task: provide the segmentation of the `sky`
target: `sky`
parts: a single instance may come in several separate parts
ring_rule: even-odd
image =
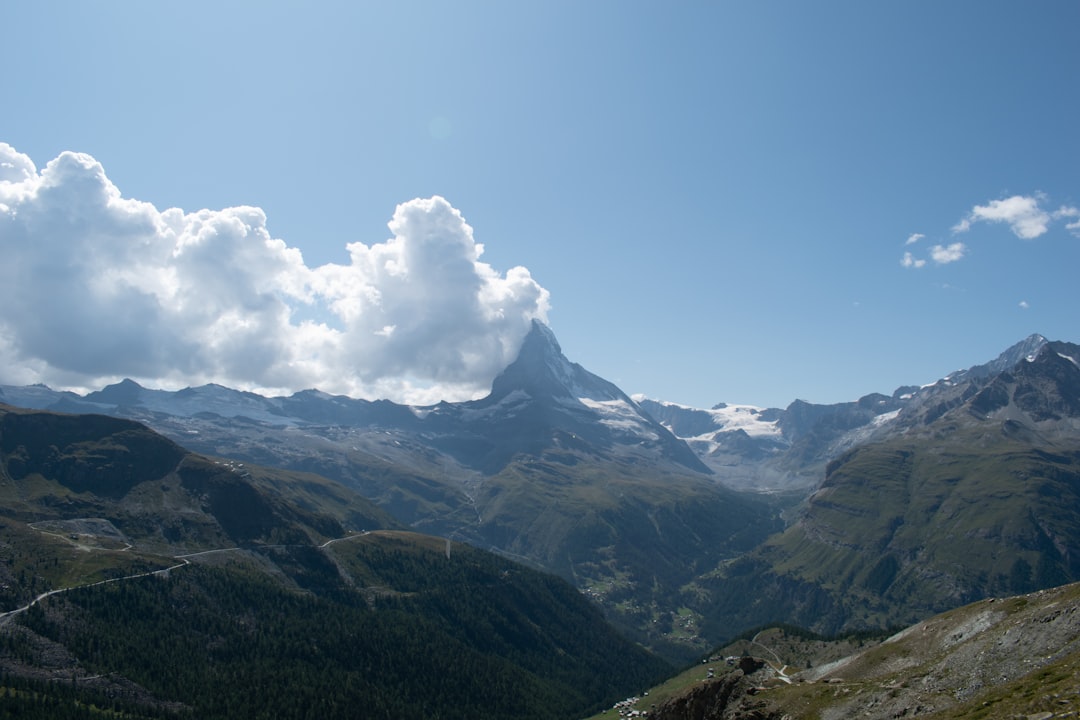
[[[210,382],[274,393],[308,389],[421,404],[482,396],[516,351],[533,318],[548,322],[568,357],[631,393],[703,408],[722,402],[783,408],[795,399],[828,404],[926,382],[991,359],[1032,333],[1080,343],[1080,41],[1080,3],[1072,1],[746,2],[535,1],[146,3],[145,1],[0,3],[4,81],[0,86],[0,382],[90,390],[129,376],[149,387],[177,388]]]

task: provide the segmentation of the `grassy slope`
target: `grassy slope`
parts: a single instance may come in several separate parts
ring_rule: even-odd
[[[643,711],[713,681],[708,669],[715,669],[717,679],[734,670],[723,661],[724,656],[746,652],[765,659],[773,668],[783,666],[792,683],[780,682],[769,668],[746,679],[761,689],[755,697],[767,710],[762,719],[835,720],[852,717],[883,720],[915,714],[937,720],[988,720],[998,718],[1073,717],[1080,713],[1080,585],[1074,584],[1021,596],[981,601],[935,616],[884,640],[849,639],[826,641],[775,629],[758,633],[753,644],[741,641],[718,651],[708,664],[696,665],[638,698],[629,707]],[[620,716],[614,709],[593,716],[607,720]]]
[[[715,611],[714,622],[754,625],[783,620],[831,633],[844,628],[883,627],[906,623],[987,595],[1016,593],[1060,584],[1080,577],[1080,452],[1039,449],[985,432],[985,427],[959,428],[931,444],[904,437],[855,450],[834,463],[822,488],[810,498],[800,519],[785,532],[769,540],[752,555],[725,566],[712,578],[710,588],[719,595],[737,588],[743,593],[740,602],[721,599]]]

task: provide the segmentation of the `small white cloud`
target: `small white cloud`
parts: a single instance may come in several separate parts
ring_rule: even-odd
[[[946,246],[936,245],[931,248],[931,257],[936,264],[946,264],[958,261],[963,257],[966,251],[966,246],[961,242],[957,242]]]
[[[900,262],[902,266],[906,268],[920,268],[926,265],[926,259],[918,259],[913,256],[911,252],[905,252]]]
[[[993,200],[987,205],[974,207],[969,215],[952,228],[954,234],[968,231],[975,222],[1005,222],[1015,235],[1023,239],[1034,239],[1047,232],[1051,216],[1039,207],[1038,197],[1017,195],[1001,200]]]
[[[418,199],[399,205],[389,225],[393,237],[383,242],[349,244],[350,264],[306,267],[299,250],[268,234],[265,213],[254,206],[187,212],[176,208],[160,211],[151,204],[123,197],[95,158],[65,151],[39,172],[29,158],[0,142],[0,382],[44,382],[59,387],[97,387],[125,376],[166,387],[218,382],[238,388],[288,391],[313,387],[359,397],[382,397],[410,403],[462,399],[485,393],[495,375],[513,359],[533,319],[546,320],[550,295],[521,267],[501,273],[479,260],[483,250],[460,213],[442,198]]]
[[[1021,300],[1019,303],[1019,307],[1024,310],[1025,310],[1029,309],[1030,305],[1029,304],[1026,300]]]
[[[910,246],[911,245],[916,243],[923,239],[925,235],[921,233],[911,233],[904,244]]]
[[[951,228],[952,232],[955,234],[966,232],[970,230],[971,224],[970,219],[963,219]]]
[[[1056,219],[1080,217],[1080,208],[1069,206],[1061,206],[1058,210],[1053,213],[1053,218]]]
[[[1053,213],[1054,220],[1070,218],[1080,218],[1080,208],[1069,206],[1063,206]],[[1075,235],[1080,236],[1080,219],[1066,224],[1066,230]]]

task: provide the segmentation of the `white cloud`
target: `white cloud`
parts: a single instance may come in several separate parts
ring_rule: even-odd
[[[923,239],[925,235],[921,233],[911,233],[904,244],[907,245],[911,245],[916,243]]]
[[[1021,300],[1019,303],[1019,307],[1024,310],[1025,310],[1029,309],[1030,305],[1029,304],[1026,300]]]
[[[1056,219],[1078,217],[1080,217],[1080,208],[1069,206],[1061,206],[1058,210],[1053,213],[1053,218]]]
[[[399,205],[389,225],[393,238],[377,244],[350,243],[350,264],[306,267],[298,249],[270,236],[260,208],[238,207],[189,213],[124,198],[92,156],[65,152],[38,171],[32,160],[0,142],[0,361],[0,382],[44,382],[59,387],[94,387],[127,376],[164,387],[215,382],[243,388],[284,391],[315,387],[331,392],[415,402],[468,398],[486,392],[494,375],[512,360],[533,318],[546,319],[550,295],[521,267],[502,274],[478,260],[484,250],[459,212],[442,198],[418,199]],[[297,319],[325,316],[326,322]]]
[[[1080,208],[1069,206],[1063,206],[1052,214],[1055,220],[1069,218],[1080,218]],[[1065,225],[1066,229],[1075,235],[1080,236],[1080,220],[1076,220]]]
[[[35,165],[28,156],[17,152],[5,143],[0,143],[0,182],[21,183],[35,177],[37,173]]]
[[[946,264],[958,261],[963,257],[966,251],[966,246],[961,242],[957,242],[946,246],[936,245],[931,248],[931,257],[936,264]]]
[[[922,259],[918,259],[913,256],[911,252],[905,252],[901,260],[901,265],[906,268],[920,268],[926,265],[926,260]]]
[[[1001,200],[994,200],[984,206],[975,206],[968,215],[952,228],[954,233],[967,232],[975,222],[1003,222],[1009,225],[1014,234],[1023,239],[1034,239],[1047,232],[1051,216],[1039,207],[1039,198],[1031,196],[1021,196],[1017,195]]]

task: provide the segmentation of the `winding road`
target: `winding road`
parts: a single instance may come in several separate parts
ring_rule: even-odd
[[[247,548],[231,547],[203,551],[173,556],[179,563],[161,569],[144,572],[78,585],[50,590],[40,594],[24,606],[8,611],[0,613],[0,627],[6,624],[15,616],[25,612],[46,598],[73,590],[97,586],[117,582],[152,576],[166,576],[172,571],[191,564],[189,558],[213,554],[240,551]],[[329,540],[316,547],[323,549],[334,543],[367,535],[371,531],[364,531]],[[286,547],[282,545],[270,545],[262,547]],[[123,550],[129,550],[133,546],[129,545]],[[57,534],[52,532],[41,531],[47,534]]]

